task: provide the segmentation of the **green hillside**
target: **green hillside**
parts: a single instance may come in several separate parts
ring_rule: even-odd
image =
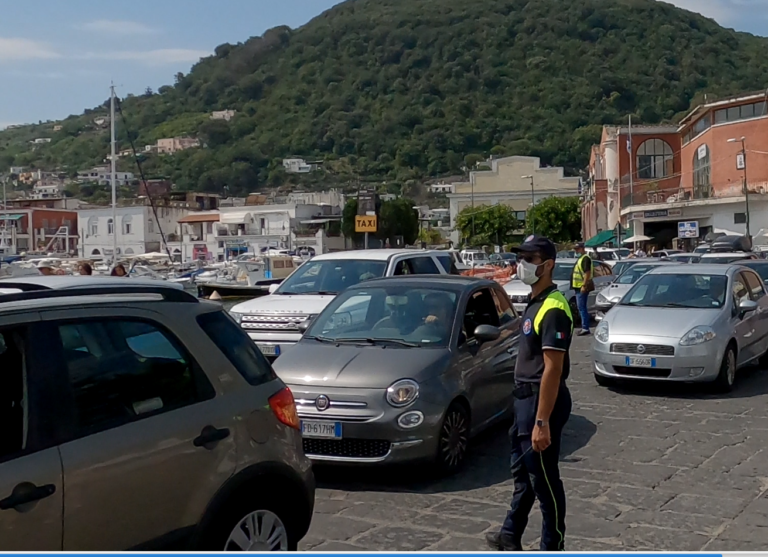
[[[586,165],[589,145],[597,140],[602,124],[624,122],[630,112],[640,124],[672,121],[706,93],[713,96],[764,89],[768,84],[768,39],[730,31],[700,16],[654,0],[350,0],[322,14],[300,29],[277,28],[237,45],[224,44],[185,75],[177,74],[174,85],[123,100],[123,108],[139,146],[179,134],[198,134],[208,146],[167,157],[147,157],[144,168],[153,177],[171,177],[180,187],[219,192],[227,185],[231,194],[284,183],[280,159],[292,155],[325,161],[324,170],[308,180],[377,179],[399,184],[411,179],[460,173],[466,156],[496,154],[536,154],[546,163],[576,169]],[[101,162],[108,150],[108,132],[93,130],[92,119],[107,112],[103,107],[64,121],[50,144],[31,149],[27,141],[50,132],[51,124],[0,132],[0,166],[19,165],[76,167]],[[208,120],[208,112],[223,109],[239,111],[230,123]]]

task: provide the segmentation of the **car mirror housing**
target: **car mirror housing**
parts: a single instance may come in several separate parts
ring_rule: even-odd
[[[499,328],[491,325],[484,324],[476,327],[474,332],[474,336],[478,343],[482,343],[491,342],[497,340],[500,336],[501,332]]]
[[[755,301],[751,300],[744,300],[739,303],[738,309],[739,307],[739,312],[742,317],[749,313],[758,310],[758,305]]]
[[[279,287],[279,284],[270,284],[268,290],[269,294],[274,294]]]

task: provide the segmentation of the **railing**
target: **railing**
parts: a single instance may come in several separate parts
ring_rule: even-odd
[[[695,187],[691,190],[681,188],[659,189],[642,191],[634,191],[631,196],[622,185],[621,208],[632,206],[669,204],[673,205],[687,202],[708,199],[718,199],[745,198],[742,183],[730,183]],[[750,182],[748,187],[750,196],[760,196],[768,194],[768,182]]]

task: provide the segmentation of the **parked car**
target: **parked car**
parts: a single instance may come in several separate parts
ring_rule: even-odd
[[[653,262],[654,260],[646,258],[634,258],[632,259],[624,259],[615,263],[612,268],[612,270],[614,277],[617,277],[624,273],[627,268],[636,264]]]
[[[660,258],[665,257],[667,258],[671,256],[684,253],[682,250],[668,249],[660,249],[662,250],[657,250],[651,253],[649,257],[656,258]]]
[[[680,253],[676,254],[672,254],[663,259],[673,262],[684,263],[698,263],[701,258],[701,254],[693,253]]]
[[[302,265],[273,290],[271,295],[253,299],[236,305],[231,310],[231,315],[249,335],[263,354],[272,362],[290,349],[301,337],[299,325],[319,314],[339,292],[364,280],[386,276],[411,275],[434,275],[451,273],[453,258],[452,252],[405,249],[371,249],[324,254],[313,258]]]
[[[515,267],[516,265],[517,258],[516,254],[510,253],[495,253],[490,255],[489,260],[492,265],[504,268],[509,267]]]
[[[556,259],[553,275],[553,280],[569,302],[574,318],[576,326],[580,325],[580,320],[576,304],[576,293],[570,286],[574,267],[578,259]],[[614,279],[612,268],[605,262],[593,260],[593,278],[596,290],[589,294],[588,303],[588,310],[593,316],[596,311],[596,295]],[[516,277],[504,285],[504,289],[518,314],[524,312],[529,300],[531,292],[531,288]]]
[[[760,276],[764,283],[768,283],[768,260],[760,259],[755,259],[753,260],[749,260],[739,261],[738,264],[742,265],[755,271]]]
[[[635,379],[683,382],[713,382],[719,390],[729,391],[734,384],[737,369],[764,357],[768,348],[768,299],[762,279],[753,270],[737,265],[699,265],[692,266],[661,266],[645,274],[599,324],[594,333],[593,354],[595,378],[599,384],[606,385],[617,379]]]
[[[218,304],[202,301],[166,282],[100,277],[40,276],[0,280],[0,410],[3,426],[0,447],[0,544],[8,551],[95,551],[136,549],[257,550],[294,549],[309,529],[314,503],[314,481],[310,462],[303,453],[294,397],[246,335]]]
[[[658,261],[651,259],[644,259],[638,264],[627,267],[623,273],[614,279],[612,283],[602,290],[596,297],[596,318],[599,322],[609,310],[619,302],[622,298],[641,277],[651,270],[660,266],[667,265],[675,265],[673,262]]]
[[[288,384],[296,398],[304,439],[304,450],[311,460],[335,463],[370,464],[430,460],[443,472],[455,472],[465,460],[470,438],[496,422],[510,416],[520,321],[500,286],[495,281],[457,276],[379,278],[351,287],[334,299],[306,328],[306,332],[294,348],[275,362],[276,373]]]
[[[710,252],[702,255],[698,262],[702,264],[731,264],[739,261],[754,260],[759,259],[756,254],[749,252]]]

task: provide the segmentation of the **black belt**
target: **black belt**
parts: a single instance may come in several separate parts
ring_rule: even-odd
[[[522,400],[523,399],[529,398],[537,394],[540,389],[540,385],[537,383],[517,383],[516,387],[513,391],[514,398]]]

